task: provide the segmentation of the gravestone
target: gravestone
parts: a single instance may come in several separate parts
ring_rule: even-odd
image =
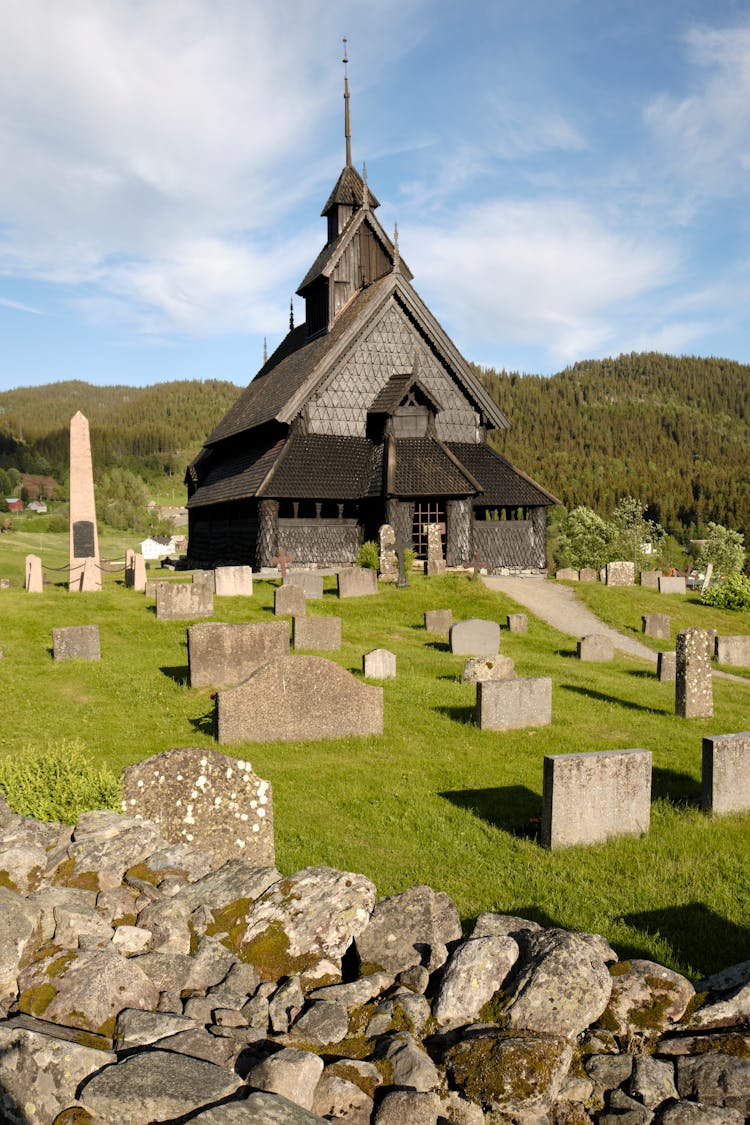
[[[240,859],[254,867],[273,867],[275,862],[272,791],[270,783],[256,777],[249,762],[200,747],[171,749],[124,769],[122,774],[123,812],[129,816],[152,821],[168,842],[211,854],[216,868],[231,860]]]
[[[580,582],[585,583],[593,583],[599,581],[599,575],[597,570],[593,568],[581,568],[579,575]]]
[[[271,659],[289,654],[290,647],[288,622],[275,622],[226,624],[209,622],[188,626],[187,633],[190,687],[210,686],[218,688],[236,685],[244,680],[262,664]]]
[[[661,576],[658,580],[658,588],[660,593],[665,594],[686,594],[686,581],[684,576]]]
[[[719,663],[732,666],[750,667],[750,635],[734,635],[732,636],[716,636],[715,643],[715,651],[716,659]]]
[[[635,579],[635,566],[633,562],[629,561],[618,560],[606,564],[606,584],[613,587],[630,586],[634,585]]]
[[[515,677],[515,667],[512,659],[498,654],[492,657],[469,657],[465,663],[461,678],[462,682],[472,683],[485,682],[491,680],[498,680],[511,679]]]
[[[376,570],[360,567],[343,568],[337,575],[338,593],[338,598],[347,598],[372,595],[378,593],[377,574]]]
[[[578,570],[570,568],[563,568],[556,571],[555,578],[558,580],[579,581],[580,576]]]
[[[394,528],[389,524],[383,524],[379,530],[379,567],[380,579],[385,582],[397,582],[399,569],[396,551],[396,538]]]
[[[713,563],[709,562],[706,569],[701,587],[701,593],[704,593],[710,585],[713,574]]]
[[[218,742],[264,742],[329,739],[383,734],[383,687],[360,683],[352,674],[331,661],[314,655],[295,656],[276,659],[262,666],[239,686],[218,692],[216,696],[216,729]]]
[[[676,640],[675,712],[679,717],[688,718],[698,717],[709,718],[713,717],[711,655],[711,634],[695,627],[678,632]]]
[[[649,830],[650,816],[652,756],[650,751],[638,749],[582,753],[546,755],[544,761],[541,845],[549,849],[600,842],[614,836],[646,834]]]
[[[282,581],[282,585],[291,585],[299,587],[303,589],[307,598],[323,598],[323,579],[322,575],[314,571],[293,571],[286,574]]]
[[[443,553],[442,534],[443,525],[439,523],[429,523],[427,527],[427,568],[426,573],[430,576],[439,575],[445,573],[446,565]]]
[[[500,644],[500,628],[497,622],[482,619],[472,618],[452,624],[449,633],[449,645],[452,653],[462,655],[494,656],[498,653]]]
[[[25,564],[25,590],[30,593],[43,593],[43,587],[42,562],[40,557],[33,555],[26,555]]]
[[[670,627],[670,619],[668,615],[660,613],[649,613],[642,616],[642,631],[644,635],[660,639],[670,639],[671,634]]]
[[[340,617],[320,617],[306,616],[293,618],[293,641],[295,650],[333,651],[341,649],[341,636],[342,626]]]
[[[548,677],[478,681],[475,714],[476,724],[483,730],[494,730],[503,731],[551,724],[552,680]]]
[[[577,656],[580,660],[592,662],[608,662],[614,660],[614,645],[607,635],[600,634],[591,634],[584,637],[577,642]]]
[[[448,634],[453,623],[452,610],[448,609],[430,610],[424,612],[424,626],[426,631],[430,633],[444,634]]]
[[[217,567],[214,572],[215,584],[215,592],[217,596],[252,596],[253,590],[252,570],[250,566],[242,565],[226,566]]]
[[[674,682],[676,678],[676,653],[673,651],[657,653],[657,677],[660,682]]]
[[[528,632],[528,615],[521,613],[517,613],[507,615],[507,628],[512,633],[516,633],[523,634]]]
[[[277,566],[283,581],[287,574],[289,565],[295,560],[295,556],[288,553],[284,547],[280,547],[277,555],[271,560],[273,564]]]
[[[642,570],[640,576],[640,583],[643,588],[658,589],[659,584],[659,580],[662,576],[662,572],[659,570]]]
[[[139,553],[135,553],[133,562],[131,587],[136,591],[141,592],[145,591],[146,581],[146,563],[143,555]]]
[[[95,592],[101,590],[101,578],[100,567],[98,561],[88,557],[84,561],[80,576],[79,585],[69,587],[80,591],[81,592]],[[71,580],[74,574],[71,570]]]
[[[375,649],[363,655],[363,673],[365,677],[375,679],[388,679],[396,677],[396,655],[388,650],[382,649]]]
[[[162,585],[167,586],[171,584],[163,580],[147,579],[144,588],[144,593],[147,598],[156,598],[157,594],[157,588]]]
[[[304,616],[306,612],[306,594],[302,586],[292,584],[282,585],[274,589],[274,615],[279,616]]]
[[[99,629],[96,625],[52,628],[53,656],[55,661],[71,659],[99,660],[101,655]]]
[[[704,737],[702,744],[702,807],[706,812],[720,815],[750,810],[750,731],[720,736]]]
[[[156,608],[156,617],[160,620],[183,620],[213,616],[213,593],[203,584],[186,583],[156,582],[155,586]]]
[[[100,561],[95,504],[89,422],[79,410],[70,421],[70,485],[69,586],[70,590],[101,589]],[[87,576],[84,570],[86,559],[93,564]],[[93,585],[83,585],[88,576]]]
[[[192,571],[192,584],[208,591],[212,594],[215,593],[215,573],[212,568],[207,570],[196,570]]]

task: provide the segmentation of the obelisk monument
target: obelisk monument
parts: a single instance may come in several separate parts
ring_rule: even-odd
[[[89,427],[87,418],[79,411],[72,417],[70,425],[70,567],[69,590],[101,590],[101,578]]]

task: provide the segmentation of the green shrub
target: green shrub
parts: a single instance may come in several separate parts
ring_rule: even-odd
[[[379,544],[375,541],[368,541],[363,543],[359,550],[357,560],[357,565],[364,568],[378,570],[379,568]]]
[[[701,600],[704,604],[721,609],[742,611],[750,609],[750,578],[743,575],[736,575],[718,584],[709,587],[701,594]]]
[[[42,749],[28,746],[14,756],[0,759],[0,790],[14,811],[40,820],[75,824],[83,811],[94,809],[121,810],[121,792],[119,778],[110,770],[99,768],[77,740],[65,740]]]

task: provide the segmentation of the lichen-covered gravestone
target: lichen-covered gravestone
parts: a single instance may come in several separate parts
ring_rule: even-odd
[[[507,626],[510,633],[528,633],[528,615],[521,613],[516,613],[507,615]]]
[[[580,660],[594,662],[608,662],[614,659],[614,647],[608,636],[601,634],[589,634],[577,642],[577,655]]]
[[[341,617],[309,617],[293,617],[293,641],[295,650],[328,651],[333,651],[341,649],[342,626]]]
[[[628,749],[586,753],[547,755],[544,759],[543,810],[541,833],[542,846],[549,848],[596,843],[617,835],[644,835],[649,831],[650,817],[652,756],[648,750]]]
[[[660,682],[674,682],[676,678],[676,653],[671,651],[666,652],[659,652],[657,655],[657,677]]]
[[[234,623],[230,624],[209,622],[189,626],[187,632],[190,687],[212,686],[216,688],[228,687],[241,682],[266,661],[289,653],[289,627],[287,621],[273,622]]]
[[[274,590],[274,615],[279,616],[291,616],[296,617],[306,615],[306,594],[304,588],[295,584],[283,584]]]
[[[152,821],[167,841],[211,853],[217,868],[228,860],[241,858],[252,866],[273,867],[275,860],[272,795],[270,783],[256,776],[249,762],[200,747],[174,748],[123,770],[123,810],[127,815]]]
[[[609,586],[630,586],[634,585],[635,579],[635,567],[633,562],[622,560],[607,563],[605,570],[606,576],[606,584]]]
[[[552,680],[547,677],[477,681],[475,717],[477,725],[483,730],[498,730],[502,731],[547,725],[551,723],[552,701]]]
[[[737,733],[703,738],[702,759],[702,807],[707,812],[717,814],[745,812],[750,808],[750,732]]]
[[[712,643],[712,633],[696,628],[689,628],[677,633],[676,648],[675,712],[679,717],[688,718],[698,717],[711,718],[713,714],[711,655]]]
[[[427,574],[431,576],[443,574],[446,569],[446,565],[443,553],[442,534],[443,525],[439,523],[430,523],[427,527]]]
[[[213,616],[213,591],[197,584],[159,582],[155,584],[156,606],[156,618],[162,620],[183,620]]]
[[[424,627],[427,632],[441,634],[448,634],[453,623],[452,610],[448,609],[441,609],[437,610],[429,610],[424,612]]]
[[[71,659],[100,660],[100,644],[99,629],[96,625],[55,628],[52,629],[53,649],[53,657],[56,661]]]
[[[379,530],[379,567],[380,579],[385,582],[396,582],[398,578],[398,562],[396,552],[396,538],[394,528],[389,524],[383,524]]]

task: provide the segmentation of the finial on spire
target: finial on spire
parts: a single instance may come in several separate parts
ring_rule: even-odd
[[[268,356],[267,337],[264,336],[263,349],[263,362],[264,366],[267,362]]]
[[[369,208],[369,192],[367,180],[367,173],[366,162],[363,161],[363,208]]]
[[[348,70],[347,38],[343,37],[344,51],[343,61],[344,67],[344,90],[345,112],[345,132],[346,154],[346,163],[347,167],[352,166],[351,147],[351,135],[350,116],[349,101]]]
[[[290,302],[289,325],[290,331],[294,329],[294,318],[293,297],[290,297]]]

